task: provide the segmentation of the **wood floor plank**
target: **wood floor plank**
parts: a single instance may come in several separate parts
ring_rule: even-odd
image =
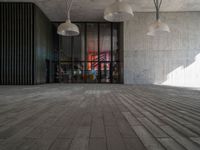
[[[90,138],[89,145],[89,149],[87,150],[107,150],[106,139],[104,138]]]
[[[199,148],[200,146],[200,137],[196,138],[191,138],[191,140],[198,144],[199,144]]]
[[[108,150],[125,150],[126,148],[125,144],[122,137],[121,136],[118,128],[116,127],[106,127],[106,132],[107,142]]]
[[[47,85],[25,86],[0,86],[0,150],[93,150],[165,150],[163,149],[172,150],[200,150],[200,90],[188,89],[173,87],[149,85],[91,84],[49,84]]]
[[[146,129],[148,129],[155,137],[160,138],[167,138],[168,136],[166,133],[157,126],[155,125],[150,121],[146,118],[138,118],[138,119],[143,125],[144,127],[145,125]]]
[[[71,145],[69,149],[70,150],[88,150],[89,148],[88,144],[89,146],[89,139],[82,138],[78,138],[73,140]]]
[[[162,129],[166,132],[175,140],[180,144],[184,146],[186,149],[191,150],[199,150],[200,147],[189,139],[188,139],[180,134],[170,127],[168,126],[163,126]]]
[[[146,150],[146,149],[142,143],[139,139],[140,138],[125,138],[125,143],[127,150]]]
[[[94,138],[105,138],[105,131],[104,127],[103,118],[94,118],[92,122],[91,133],[91,137]]]
[[[185,150],[185,148],[176,142],[171,138],[161,138],[157,139],[161,142],[159,143],[163,143],[161,144],[165,146],[164,147],[168,150]]]
[[[166,117],[162,117],[162,119],[166,121],[166,122],[172,126],[178,131],[186,136],[191,137],[196,137],[200,136],[197,134],[185,127],[170,119]]]
[[[141,125],[137,119],[129,112],[123,112],[124,117],[125,117],[130,124],[132,126],[136,126]]]
[[[71,143],[71,140],[69,139],[56,139],[56,141],[50,146],[49,150],[68,150]]]
[[[145,146],[147,150],[164,150],[163,146],[146,130],[143,126],[132,126],[132,127],[142,142]]]

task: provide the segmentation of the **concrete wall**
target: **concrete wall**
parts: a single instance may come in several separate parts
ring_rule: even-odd
[[[34,62],[35,60],[34,66],[35,64],[35,79],[34,83],[37,84],[46,83],[47,81],[47,76],[49,76],[49,82],[54,82],[54,66],[55,68],[53,61],[54,63],[54,49],[53,44],[54,46],[53,37],[53,25],[40,9],[36,6],[35,5],[35,10],[34,21],[35,25],[34,26],[34,38],[35,58]],[[49,62],[49,65],[46,63]],[[47,65],[48,66],[48,70],[47,67]]]
[[[146,35],[148,30],[148,26],[155,20],[155,13],[136,13],[134,18],[130,21],[124,23],[124,84],[160,84],[177,86],[181,86],[200,87],[200,12],[184,12],[182,13],[161,13],[161,20],[165,22],[169,25],[171,29],[171,33],[169,34],[164,33],[164,34],[154,37],[150,37]]]

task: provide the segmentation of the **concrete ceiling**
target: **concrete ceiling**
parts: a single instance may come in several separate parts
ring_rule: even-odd
[[[74,0],[72,8],[71,17],[73,21],[103,21],[103,12],[104,8],[113,2],[115,1],[113,0]],[[66,0],[0,0],[0,2],[33,2],[41,8],[51,21],[64,21],[66,17]],[[200,0],[163,0],[163,5],[162,3],[161,11],[169,12],[184,11],[200,11]],[[128,2],[132,5],[134,12],[151,12],[155,10],[154,7],[153,0],[123,0]]]

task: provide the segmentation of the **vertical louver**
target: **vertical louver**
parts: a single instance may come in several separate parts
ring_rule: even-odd
[[[33,17],[34,9],[33,4],[23,3],[0,3],[0,72],[0,84],[33,84],[33,53],[34,55],[33,48]]]

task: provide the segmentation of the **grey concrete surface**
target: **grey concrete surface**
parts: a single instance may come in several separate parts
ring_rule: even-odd
[[[109,5],[115,1],[113,0],[74,0],[74,4],[73,2],[71,17],[73,21],[103,21],[103,12],[105,8]],[[52,21],[64,21],[66,18],[66,1],[68,0],[0,0],[0,2],[33,2],[40,7],[43,11],[49,18]],[[163,0],[163,4],[161,10],[162,11],[168,12],[175,11],[200,11],[200,1],[198,0]],[[155,11],[153,0],[123,0],[129,3],[132,7],[134,12],[150,12]]]
[[[161,13],[161,20],[167,23],[171,29],[171,33],[166,33],[158,35],[155,37],[151,37],[146,35],[148,28],[155,19],[155,14],[151,13],[137,13],[134,18],[130,21],[124,23],[124,80],[126,84],[162,84],[178,86],[183,86],[200,87],[200,32],[200,12],[186,12],[182,13]]]
[[[3,150],[166,150],[200,150],[200,91],[196,90],[158,86],[134,86],[122,85],[100,84],[47,84],[49,85],[26,86],[0,86],[0,149]]]

